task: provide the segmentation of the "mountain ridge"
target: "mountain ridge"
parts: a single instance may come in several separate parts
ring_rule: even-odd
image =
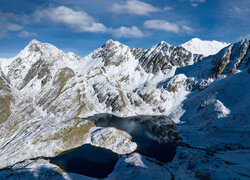
[[[180,47],[180,46],[184,48],[185,48],[184,44],[191,44],[192,46],[191,42],[215,42],[221,46],[216,49],[218,51],[213,53],[215,54],[215,53],[219,52],[219,50],[223,48],[222,46],[224,45],[225,48],[227,46],[231,43],[222,42],[215,40],[202,40],[198,38],[193,38],[188,41],[179,45],[173,47]],[[26,47],[30,45],[28,44],[42,44],[40,43],[50,45],[54,46],[50,43],[43,43],[36,39],[31,39],[33,40],[30,40]],[[126,45],[116,40],[110,39],[109,39],[101,46],[105,46],[106,43],[111,43],[111,42],[119,46],[120,45]],[[159,42],[151,47],[163,44],[165,44],[169,46],[173,46],[167,42],[163,40],[164,41]],[[194,54],[201,54],[203,53],[198,53],[190,51],[193,53]],[[11,59],[9,58],[1,58],[4,59]],[[191,50],[189,50],[187,49],[189,48],[185,49],[189,51]],[[134,49],[138,49],[136,48],[131,48]],[[145,49],[143,48],[138,48],[141,49]],[[76,53],[71,52],[74,54]],[[213,54],[208,54],[211,55]],[[83,58],[85,57],[80,57]],[[69,53],[71,53],[70,51]]]
[[[242,173],[247,175],[247,162],[242,170],[240,165],[227,165],[223,161],[231,161],[235,164],[240,163],[239,160],[222,157],[221,153],[232,154],[237,157],[245,154],[240,151],[249,149],[248,132],[238,130],[249,123],[249,104],[246,100],[249,96],[249,64],[250,59],[249,40],[243,40],[226,47],[216,54],[206,57],[195,55],[181,47],[175,47],[163,42],[158,44],[147,50],[130,48],[116,41],[109,40],[104,45],[83,58],[71,53],[65,53],[52,45],[33,40],[16,57],[0,60],[0,98],[5,100],[0,102],[0,113],[4,113],[0,122],[0,143],[2,168],[12,165],[24,160],[35,158],[40,156],[51,157],[70,149],[75,148],[87,143],[109,149],[119,154],[130,154],[120,159],[119,164],[122,169],[117,168],[111,176],[126,173],[126,168],[129,172],[129,166],[125,166],[126,162],[131,162],[133,167],[138,168],[138,173],[147,173],[143,169],[142,161],[157,169],[162,169],[137,154],[131,154],[136,149],[136,145],[128,134],[110,128],[96,127],[89,117],[101,113],[108,113],[123,117],[145,115],[161,115],[171,118],[171,122],[176,124],[183,142],[182,146],[178,147],[176,156],[172,162],[164,165],[177,177],[190,177],[194,179],[197,175],[207,175],[216,178],[220,177],[220,170],[226,171],[231,177],[240,178]],[[159,134],[164,135],[163,139],[168,139],[168,130],[160,127],[150,136],[157,138]],[[153,127],[157,126],[160,120],[156,119],[151,122]],[[151,176],[157,177],[154,171]],[[104,139],[103,143],[97,140]],[[237,97],[232,96],[237,93]],[[181,169],[186,169],[185,173]]]

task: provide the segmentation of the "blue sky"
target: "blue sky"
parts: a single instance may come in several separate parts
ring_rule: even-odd
[[[250,0],[144,0],[21,0],[7,0],[5,1],[0,1],[0,57],[12,57],[25,47],[30,40],[36,39],[42,42],[47,42],[52,44],[65,51],[71,51],[81,56],[84,56],[102,45],[109,39],[117,40],[132,47],[139,47],[148,48],[158,43],[163,40],[171,44],[176,46],[189,40],[194,37],[197,37],[204,40],[215,40],[229,42],[236,42],[243,38],[250,38]]]

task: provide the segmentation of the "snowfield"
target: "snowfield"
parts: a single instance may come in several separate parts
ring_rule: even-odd
[[[230,44],[213,41],[202,41],[198,39],[194,39],[176,48],[163,41],[149,49],[131,48],[117,41],[109,40],[100,48],[83,58],[71,53],[65,53],[51,44],[43,43],[33,40],[15,57],[8,59],[0,59],[0,179],[36,179],[94,179],[83,175],[66,172],[59,167],[49,162],[49,158],[87,143],[99,147],[109,149],[121,156],[116,165],[114,170],[106,179],[249,179],[250,175],[250,78],[250,51],[249,40],[245,39],[237,43]],[[152,117],[152,125],[157,124],[157,120],[152,115],[163,115],[172,123],[177,125],[177,129],[182,140],[178,145],[174,159],[168,163],[162,163],[152,158],[134,152],[137,147],[129,133],[112,127],[97,127],[90,117],[103,113],[109,113],[120,117],[124,117],[148,115]],[[168,130],[161,127],[155,133],[164,135],[163,139],[168,139]]]
[[[180,46],[193,53],[194,54],[201,54],[205,56],[213,55],[217,53],[222,49],[231,44],[223,42],[221,42],[213,40],[211,41],[207,41],[201,40],[198,38],[194,38],[189,41],[185,43],[180,45]]]

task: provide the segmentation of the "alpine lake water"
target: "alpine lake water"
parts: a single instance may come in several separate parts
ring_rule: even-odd
[[[100,178],[104,178],[108,176],[114,169],[115,165],[120,156],[110,150],[102,148],[93,146],[89,144],[85,144],[85,145],[70,151],[62,153],[62,154],[50,159],[51,162],[59,166],[66,171],[81,174],[92,177]],[[137,143],[138,146],[136,152],[153,158],[157,160],[161,163],[169,162],[174,158],[176,151],[177,144],[173,143],[165,143],[159,142],[151,137],[145,126],[137,121],[129,119],[116,120],[119,118],[114,116],[110,117],[106,118],[94,118],[93,122],[98,126],[105,127],[114,127],[121,130],[128,132],[132,137],[132,141]]]

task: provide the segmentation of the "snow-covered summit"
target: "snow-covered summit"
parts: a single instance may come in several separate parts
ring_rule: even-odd
[[[138,155],[125,156],[120,159],[112,177],[119,177],[129,173],[129,167],[133,170],[132,175],[139,174],[152,179],[154,172],[164,172],[164,179],[168,179],[166,174],[171,172],[171,176],[177,179],[194,179],[208,177],[212,179],[221,179],[221,174],[238,180],[249,176],[249,134],[249,119],[250,65],[250,41],[246,39],[222,49],[219,53],[205,58],[201,55],[194,54],[182,47],[174,47],[163,41],[149,49],[131,48],[117,41],[109,40],[101,47],[82,59],[72,53],[65,53],[54,46],[34,40],[21,52],[15,57],[8,59],[3,59],[0,65],[0,147],[1,151],[0,162],[0,168],[13,167],[18,162],[32,158],[54,156],[64,151],[89,143],[96,146],[104,147],[123,154],[133,151],[136,147],[127,134],[112,128],[102,128],[96,127],[89,117],[98,114],[108,113],[122,117],[135,116],[136,118],[150,114],[150,126],[155,138],[164,137],[170,134],[166,127],[175,127],[174,123],[163,127],[155,115],[162,115],[172,119],[175,123],[182,122],[177,126],[184,144],[177,148],[176,156],[170,164],[165,164],[160,167],[153,161],[148,166],[147,158],[142,158]],[[248,157],[245,161],[241,162],[243,155]],[[201,40],[194,39],[195,44]],[[0,170],[0,179],[4,179],[2,175]],[[162,171],[163,167],[170,170]],[[158,173],[155,179],[160,179]],[[139,168],[140,164],[145,166]],[[151,167],[155,167],[153,171]]]
[[[110,39],[101,47],[110,46],[121,46],[122,45],[119,41],[115,41],[115,40]]]
[[[194,54],[203,54],[205,56],[213,55],[219,52],[220,50],[229,45],[230,44],[225,42],[221,42],[214,40],[210,41],[206,40],[202,40],[198,38],[194,38],[189,41],[185,43],[180,45],[180,46],[193,53]]]

